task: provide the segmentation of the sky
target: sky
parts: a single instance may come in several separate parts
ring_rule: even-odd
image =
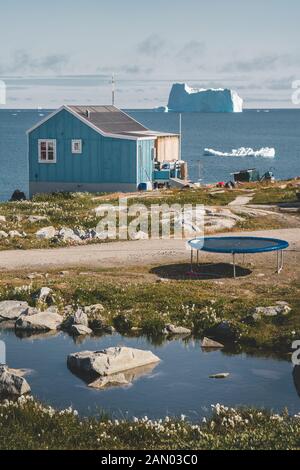
[[[153,0],[146,2],[142,0],[53,0],[49,1],[31,0],[0,0],[0,80],[5,82],[7,89],[6,108],[55,108],[65,103],[84,104],[111,104],[111,74],[116,73],[116,105],[125,108],[148,108],[166,105],[172,82],[185,82],[194,87],[233,88],[243,97],[247,108],[277,108],[300,107],[292,102],[292,82],[300,79],[300,1],[295,0]]]

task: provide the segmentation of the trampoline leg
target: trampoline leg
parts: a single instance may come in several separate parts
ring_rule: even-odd
[[[191,268],[190,272],[193,273],[193,249],[191,249]]]
[[[281,250],[277,252],[277,273],[280,274],[283,269],[284,263],[284,259],[283,250]]]
[[[233,275],[235,279],[236,277],[236,264],[235,259],[235,255],[234,253],[232,254],[233,260]]]

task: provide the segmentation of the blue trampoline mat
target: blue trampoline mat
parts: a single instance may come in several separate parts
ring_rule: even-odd
[[[283,250],[289,247],[289,243],[283,240],[270,238],[254,237],[248,237],[205,237],[193,239],[188,242],[191,248],[199,251],[200,250],[208,252],[223,253],[235,254],[242,253],[255,253],[275,251]]]

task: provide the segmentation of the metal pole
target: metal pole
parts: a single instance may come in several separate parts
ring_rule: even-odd
[[[236,268],[235,257],[235,253],[232,254],[233,258],[233,273],[235,279],[236,277]]]
[[[113,72],[112,77],[112,106],[116,105],[115,104],[115,76]]]
[[[283,269],[284,263],[284,254],[283,250],[281,250],[279,251],[281,252],[277,251],[277,273],[280,274]]]
[[[191,249],[191,273],[193,273],[193,249]]]
[[[180,112],[179,117],[179,136],[180,134],[179,143],[179,160],[182,160],[182,115]]]

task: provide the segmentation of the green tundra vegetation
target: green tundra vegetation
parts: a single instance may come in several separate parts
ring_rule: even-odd
[[[143,334],[153,338],[157,342],[164,341],[163,328],[169,323],[190,328],[195,336],[200,337],[208,333],[222,321],[228,321],[233,333],[228,347],[238,349],[243,348],[285,353],[289,353],[294,338],[300,337],[300,281],[295,278],[290,284],[288,276],[279,277],[271,271],[269,275],[259,279],[249,275],[234,283],[230,278],[223,281],[201,281],[201,289],[198,281],[184,277],[184,270],[188,269],[187,264],[181,267],[183,274],[178,273],[178,266],[174,264],[174,271],[179,278],[164,280],[164,268],[150,266],[137,268],[133,267],[106,269],[83,272],[78,269],[65,272],[51,271],[47,273],[37,273],[34,279],[29,279],[26,273],[9,273],[0,275],[0,300],[23,300],[34,306],[37,302],[37,294],[40,288],[45,285],[53,290],[54,301],[62,315],[70,315],[66,306],[71,305],[74,309],[100,303],[104,308],[89,315],[89,321],[100,320],[103,324],[115,327],[120,333],[129,335]],[[270,317],[263,317],[259,320],[253,321],[252,315],[256,306],[271,306],[280,301],[287,302],[291,308],[289,315]]]
[[[138,419],[127,420],[112,418],[102,413],[96,418],[81,418],[76,411],[71,408],[59,411],[39,403],[30,398],[23,397],[16,402],[8,401],[0,403],[0,450],[54,450],[165,450],[282,450],[300,450],[300,416],[289,416],[287,411],[279,415],[267,411],[248,408],[234,409],[218,405],[213,406],[211,418],[198,423],[191,423],[182,416],[177,419],[168,417],[157,420],[151,420],[146,417]]]

